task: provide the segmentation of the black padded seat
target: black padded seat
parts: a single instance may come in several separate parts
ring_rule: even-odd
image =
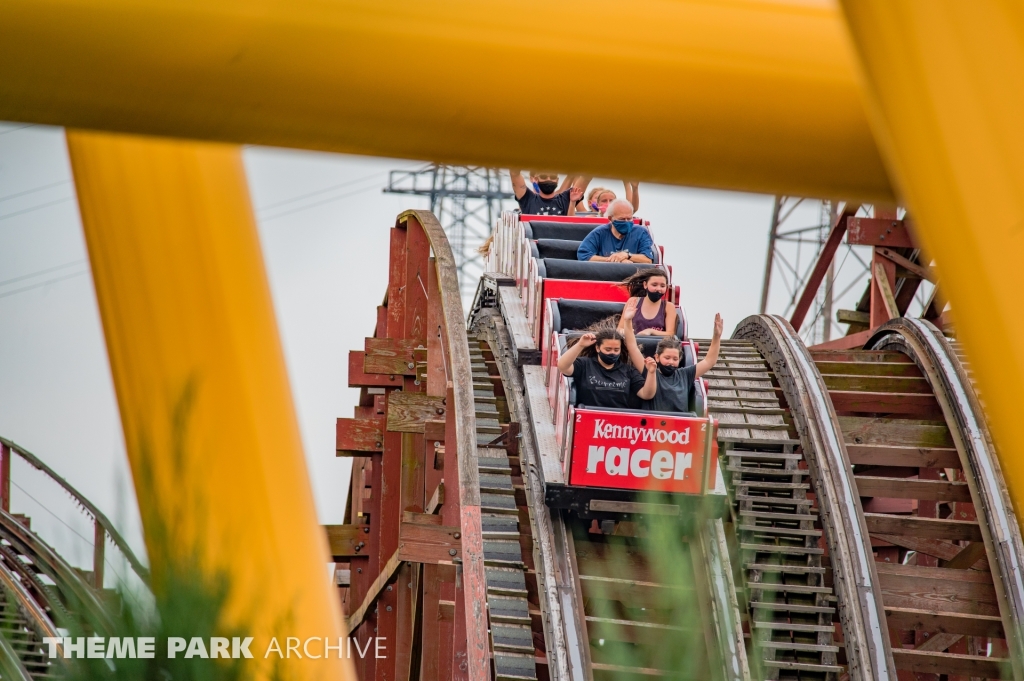
[[[522,222],[526,238],[534,240],[545,239],[572,240],[581,241],[594,229],[605,223],[581,223],[535,220],[527,222]]]
[[[553,306],[552,328],[559,333],[567,333],[580,331],[601,320],[616,314],[620,314],[625,304],[616,302],[563,299],[557,299]],[[675,332],[678,339],[686,339],[686,331],[683,318],[677,306],[677,322]],[[639,336],[637,340],[643,344],[652,341],[656,344],[660,337]]]
[[[538,273],[542,278],[577,280],[608,281],[620,282],[639,270],[649,268],[651,264],[596,262],[572,260],[550,259],[537,259]]]
[[[533,249],[534,257],[546,259],[557,259],[578,261],[577,255],[579,247],[582,242],[577,240],[555,239],[539,239],[533,243],[534,251]]]

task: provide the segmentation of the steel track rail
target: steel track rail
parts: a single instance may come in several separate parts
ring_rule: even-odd
[[[925,320],[903,318],[889,321],[875,333],[865,347],[874,350],[897,350],[909,356],[927,379],[948,423],[957,426],[951,430],[973,498],[979,501],[980,526],[988,556],[995,558],[988,564],[996,576],[994,580],[1015,679],[1024,679],[1024,572],[1024,544],[1008,491],[1004,482],[996,450],[977,394],[966,369],[955,350],[939,329]]]
[[[834,583],[844,635],[850,678],[855,680],[895,681],[896,676],[881,597],[878,590],[870,540],[838,421],[826,388],[808,352],[788,321],[776,316],[758,315],[742,320],[733,338],[751,341],[768,363],[788,403],[818,499],[822,524],[832,563]]]

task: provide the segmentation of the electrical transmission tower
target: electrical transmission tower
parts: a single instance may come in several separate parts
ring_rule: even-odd
[[[476,291],[477,282],[483,270],[483,259],[478,250],[491,233],[504,208],[503,203],[513,198],[509,176],[495,169],[431,164],[421,169],[410,171],[399,170],[391,171],[385,192],[430,197],[430,209],[436,216],[445,230],[451,244],[456,262],[463,301],[468,302]]]
[[[803,289],[837,215],[835,203],[794,197],[776,196],[772,217],[760,309],[762,313],[770,310],[789,318]],[[858,293],[869,274],[870,249],[843,243],[830,265],[803,328],[797,330],[809,345],[825,342],[844,333],[833,314],[842,302],[850,302],[849,295]],[[769,296],[774,283],[774,294]]]

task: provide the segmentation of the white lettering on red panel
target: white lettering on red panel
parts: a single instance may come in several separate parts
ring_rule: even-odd
[[[579,486],[658,491],[699,495],[702,491],[706,438],[708,423],[706,419],[585,410],[578,410],[576,416],[569,484]]]

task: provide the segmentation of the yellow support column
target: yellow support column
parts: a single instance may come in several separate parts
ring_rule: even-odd
[[[1019,426],[1021,397],[1024,393],[1024,265],[1024,8],[1014,0],[843,0],[843,6],[863,68],[870,120],[895,182],[914,216],[923,245],[935,259],[954,312],[958,337],[963,341],[976,373],[998,444],[1003,471],[1018,513],[1024,510],[1024,431]]]
[[[339,602],[326,574],[327,546],[316,516],[240,153],[237,147],[75,131],[67,137],[109,357],[157,591],[166,583],[169,567],[189,560],[206,575],[223,575],[231,581],[225,623],[246,627],[256,638],[250,650],[261,661],[273,635],[285,650],[287,636],[320,638],[307,652],[321,654],[325,636],[335,644],[342,631]],[[281,669],[289,679],[352,679],[347,661],[297,660],[294,653]]]

